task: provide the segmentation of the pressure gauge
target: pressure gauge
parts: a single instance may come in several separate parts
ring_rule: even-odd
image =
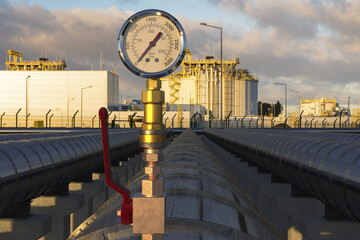
[[[159,78],[168,75],[174,71],[181,63],[185,54],[186,46],[186,38],[184,30],[178,20],[168,13],[160,10],[144,10],[133,15],[126,21],[119,32],[118,41],[118,50],[120,58],[126,67],[135,74],[145,78]]]

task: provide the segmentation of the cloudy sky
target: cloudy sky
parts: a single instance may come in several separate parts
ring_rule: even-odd
[[[196,59],[213,54],[219,58],[219,32],[215,29],[200,26],[200,21],[223,27],[224,47],[223,57],[232,59],[238,56],[242,68],[247,68],[259,78],[259,98],[266,102],[284,101],[284,89],[280,86],[273,86],[274,81],[288,84],[288,112],[297,111],[298,94],[289,90],[300,90],[302,98],[336,98],[342,106],[347,105],[347,96],[351,97],[351,108],[359,107],[360,91],[360,0],[278,0],[274,1],[264,0],[101,0],[0,0],[0,70],[5,70],[6,50],[12,49],[22,52],[24,59],[35,59],[46,54],[49,59],[63,58],[67,61],[69,70],[82,70],[99,69],[99,52],[103,52],[105,60],[105,68],[109,70],[116,69],[120,76],[121,84],[120,94],[124,97],[130,95],[137,99],[144,86],[144,80],[136,77],[124,68],[117,54],[117,35],[124,21],[134,13],[141,10],[152,8],[164,10],[172,14],[183,24],[188,40],[188,47]]]

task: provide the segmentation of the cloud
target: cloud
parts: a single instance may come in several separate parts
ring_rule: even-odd
[[[9,8],[10,6],[9,2],[6,0],[0,0],[0,8]]]
[[[57,10],[51,11],[37,5],[27,5],[11,6],[0,8],[0,53],[1,63],[5,62],[7,49],[11,49],[22,52],[24,60],[32,60],[45,55],[46,52],[49,59],[65,59],[70,70],[82,70],[99,69],[99,59],[100,51],[103,52],[105,68],[111,70],[115,68],[120,75],[122,82],[121,86],[123,91],[132,91],[143,83],[120,64],[120,60],[117,53],[117,39],[118,33],[123,23],[132,13],[123,11],[116,8],[102,9],[83,9],[77,8],[66,10]],[[0,69],[5,69],[5,65],[2,64]]]
[[[313,97],[359,94],[359,90],[350,88],[347,86],[358,86],[360,70],[358,66],[360,58],[360,1],[321,1],[299,0],[287,1],[283,0],[275,1],[265,1],[255,0],[251,1],[219,0],[208,0],[229,14],[236,16],[245,16],[255,23],[250,30],[243,29],[239,23],[237,27],[232,26],[232,31],[239,32],[238,36],[225,36],[226,51],[231,51],[240,54],[240,62],[260,77],[260,81],[269,89],[274,89],[270,82],[282,80],[289,85],[299,89],[303,89],[304,96]],[[272,90],[265,93],[270,100]],[[290,102],[294,105],[296,98],[296,94]],[[224,29],[225,34],[227,29],[225,24]]]
[[[271,84],[276,81],[282,81],[288,84],[289,88],[300,89],[303,96],[314,97],[336,95],[357,94],[353,86],[358,86],[360,52],[360,1],[321,1],[299,0],[287,1],[207,0],[211,3],[208,7],[216,7],[233,16],[234,21],[230,23],[217,19],[208,23],[223,27],[223,52],[224,58],[240,57],[241,67],[249,68],[259,79],[264,99],[269,101],[281,95],[283,90]],[[120,86],[123,97],[131,92],[136,96],[144,86],[144,80],[130,73],[121,63],[117,53],[117,37],[122,24],[132,13],[114,7],[106,9],[87,9],[75,8],[63,10],[49,10],[37,5],[21,5],[11,6],[6,0],[0,0],[0,59],[4,62],[7,50],[12,49],[22,52],[25,59],[30,60],[47,54],[50,59],[63,58],[67,61],[69,69],[86,70],[99,68],[99,51],[103,51],[106,69],[116,69],[121,81]],[[215,57],[219,57],[219,31],[201,26],[199,21],[192,16],[176,16],[185,28],[189,48],[195,58],[202,58],[215,53]],[[289,104],[297,105],[298,97],[295,93],[289,93]],[[244,19],[237,16],[245,16],[249,22],[239,22]],[[4,65],[0,65],[0,69],[4,69]]]

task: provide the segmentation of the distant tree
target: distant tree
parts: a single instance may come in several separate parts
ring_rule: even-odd
[[[264,116],[270,116],[270,113],[273,113],[274,109],[273,106],[275,105],[275,115],[273,114],[275,117],[279,115],[281,112],[283,108],[279,101],[278,100],[275,104],[269,103],[263,102],[262,105],[260,100],[258,103],[258,114],[261,115],[261,112],[263,117]],[[262,111],[261,110],[261,105],[262,107]]]

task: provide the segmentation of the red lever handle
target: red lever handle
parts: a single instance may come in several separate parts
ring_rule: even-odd
[[[130,191],[128,189],[114,181],[112,177],[111,164],[111,160],[109,143],[108,130],[108,113],[106,108],[102,107],[99,111],[99,117],[101,121],[101,125],[102,137],[103,147],[104,165],[106,182],[109,186],[122,195],[123,201],[121,207],[121,223],[125,225],[130,225],[133,221],[133,204]]]

